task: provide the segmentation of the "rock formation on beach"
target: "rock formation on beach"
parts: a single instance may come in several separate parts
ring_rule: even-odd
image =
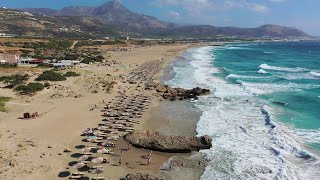
[[[192,99],[190,98],[198,99],[198,96],[208,95],[210,92],[210,90],[197,87],[192,89],[174,88],[168,86],[164,84],[158,83],[149,83],[147,84],[146,85],[146,89],[149,90],[155,90],[159,93],[161,94],[164,99],[169,99],[173,101],[177,100],[177,99],[181,100],[186,99]]]
[[[158,132],[154,131],[143,131],[139,130],[141,131],[134,131],[124,136],[124,139],[135,147],[164,152],[177,153],[189,153],[193,151],[198,151],[202,149],[208,149],[212,147],[212,139],[208,136],[195,137],[173,136],[169,136],[163,135]]]

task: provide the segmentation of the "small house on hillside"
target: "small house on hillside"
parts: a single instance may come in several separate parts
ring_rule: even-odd
[[[28,58],[20,58],[22,59],[18,60],[18,63],[21,64],[38,64],[46,62],[42,59]]]
[[[80,61],[74,60],[63,60],[59,61],[55,63],[49,63],[51,64],[55,67],[60,68],[67,68],[75,66],[80,64]]]
[[[19,59],[20,59],[20,56],[17,54],[0,54],[0,63],[3,64],[17,64]]]

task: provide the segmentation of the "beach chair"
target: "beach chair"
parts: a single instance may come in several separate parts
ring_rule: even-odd
[[[79,175],[73,175],[68,179],[80,179],[84,176]]]
[[[105,177],[93,177],[92,180],[105,180]]]
[[[103,166],[93,166],[92,169],[96,169],[101,168],[102,170]]]
[[[85,173],[83,172],[76,172],[71,174],[73,175],[71,176],[84,176]]]
[[[86,164],[91,163],[91,161],[81,161],[80,163]]]

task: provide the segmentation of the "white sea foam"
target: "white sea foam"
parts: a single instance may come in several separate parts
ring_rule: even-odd
[[[273,74],[276,76],[280,78],[283,78],[289,80],[298,80],[305,79],[316,80],[320,78],[320,76],[318,77],[315,76],[310,73],[312,72],[307,72],[309,73],[289,73]]]
[[[313,77],[320,78],[320,72],[311,71],[310,73]]]
[[[231,50],[235,49],[240,50],[238,49],[245,50],[249,50],[252,48],[240,47],[234,46],[236,47],[232,46],[231,47],[227,47],[226,49],[230,49]]]
[[[228,74],[230,75],[226,76],[226,79],[234,78],[241,79],[264,79],[269,77],[254,76],[239,75],[237,74]]]
[[[283,67],[271,66],[267,64],[261,64],[258,68],[266,69],[269,70],[280,71],[295,72],[301,72],[308,71],[308,69],[298,67],[294,68]]]
[[[297,134],[303,139],[308,142],[311,143],[320,143],[320,129],[311,130],[309,129],[296,129]]]
[[[257,72],[257,73],[262,74],[268,74],[268,72],[262,69],[259,69]]]
[[[225,80],[212,76],[220,70],[212,66],[211,46],[203,48],[194,49],[191,57],[191,61],[187,66],[175,68],[178,77],[169,82],[172,85],[189,88],[191,86],[199,86],[207,88],[216,93],[204,97],[200,97],[194,104],[203,111],[203,113],[196,127],[197,135],[208,135],[213,137],[213,147],[209,150],[203,150],[209,162],[201,179],[207,180],[216,179],[314,179],[320,176],[319,168],[320,164],[318,160],[313,158],[308,160],[302,159],[309,155],[312,157],[309,153],[300,148],[298,141],[294,140],[293,136],[287,132],[282,124],[273,121],[273,109],[264,106],[265,114],[262,111],[260,104],[252,94],[235,84],[229,84]],[[269,118],[269,123],[266,125],[266,113]],[[187,77],[187,80],[180,81],[182,77]],[[192,73],[192,77],[186,75]]]
[[[268,94],[276,92],[280,92],[299,91],[302,89],[306,89],[319,88],[320,86],[320,85],[314,84],[306,84],[286,83],[279,84],[273,83],[259,83],[247,82],[239,80],[236,81],[240,84],[241,84],[241,87],[245,90],[255,95]]]

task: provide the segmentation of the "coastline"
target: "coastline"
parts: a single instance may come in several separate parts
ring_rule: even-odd
[[[88,66],[84,68],[75,70],[83,75],[76,78],[72,78],[68,81],[55,83],[54,88],[47,89],[33,97],[28,97],[22,98],[17,96],[5,89],[0,90],[14,98],[7,105],[9,112],[0,114],[0,120],[1,132],[0,141],[2,145],[0,148],[1,157],[0,172],[0,177],[6,179],[23,177],[27,179],[57,179],[59,172],[67,171],[74,171],[68,164],[72,160],[71,155],[78,151],[75,147],[81,143],[79,136],[83,130],[89,127],[94,127],[101,119],[101,114],[100,110],[105,106],[105,102],[111,101],[120,91],[131,91],[135,94],[141,93],[141,88],[135,86],[122,83],[122,74],[126,75],[138,66],[146,62],[156,59],[161,59],[168,61],[172,59],[181,52],[189,48],[189,45],[168,45],[134,49],[128,52],[110,52],[113,59],[122,64],[111,66]],[[172,156],[172,154],[154,153],[155,158],[150,166],[137,166],[132,169],[125,166],[107,166],[107,172],[101,174],[108,178],[117,179],[125,177],[128,172],[148,172],[151,174],[158,174],[160,166]],[[112,80],[118,83],[115,90],[110,94],[98,90],[98,93],[92,93],[92,88],[97,86],[97,82],[101,81],[101,79]],[[22,113],[27,111],[31,112],[36,111],[41,112],[47,112],[38,118],[33,120],[23,120],[17,119]],[[147,150],[133,148],[132,153],[123,156],[128,160],[133,162],[137,161],[130,154],[134,156],[148,154]],[[146,128],[143,125],[149,116],[149,109],[144,114],[137,129]],[[124,148],[127,146],[126,142],[119,140],[119,148]],[[68,95],[70,93],[77,93],[82,95],[78,99]],[[149,107],[157,106],[158,101],[156,96]],[[65,97],[51,98],[54,94],[66,94]],[[64,153],[65,148],[71,150],[71,153]],[[88,110],[95,106],[98,106],[92,111]],[[108,173],[110,168],[114,174]],[[115,155],[115,159],[119,158]]]

